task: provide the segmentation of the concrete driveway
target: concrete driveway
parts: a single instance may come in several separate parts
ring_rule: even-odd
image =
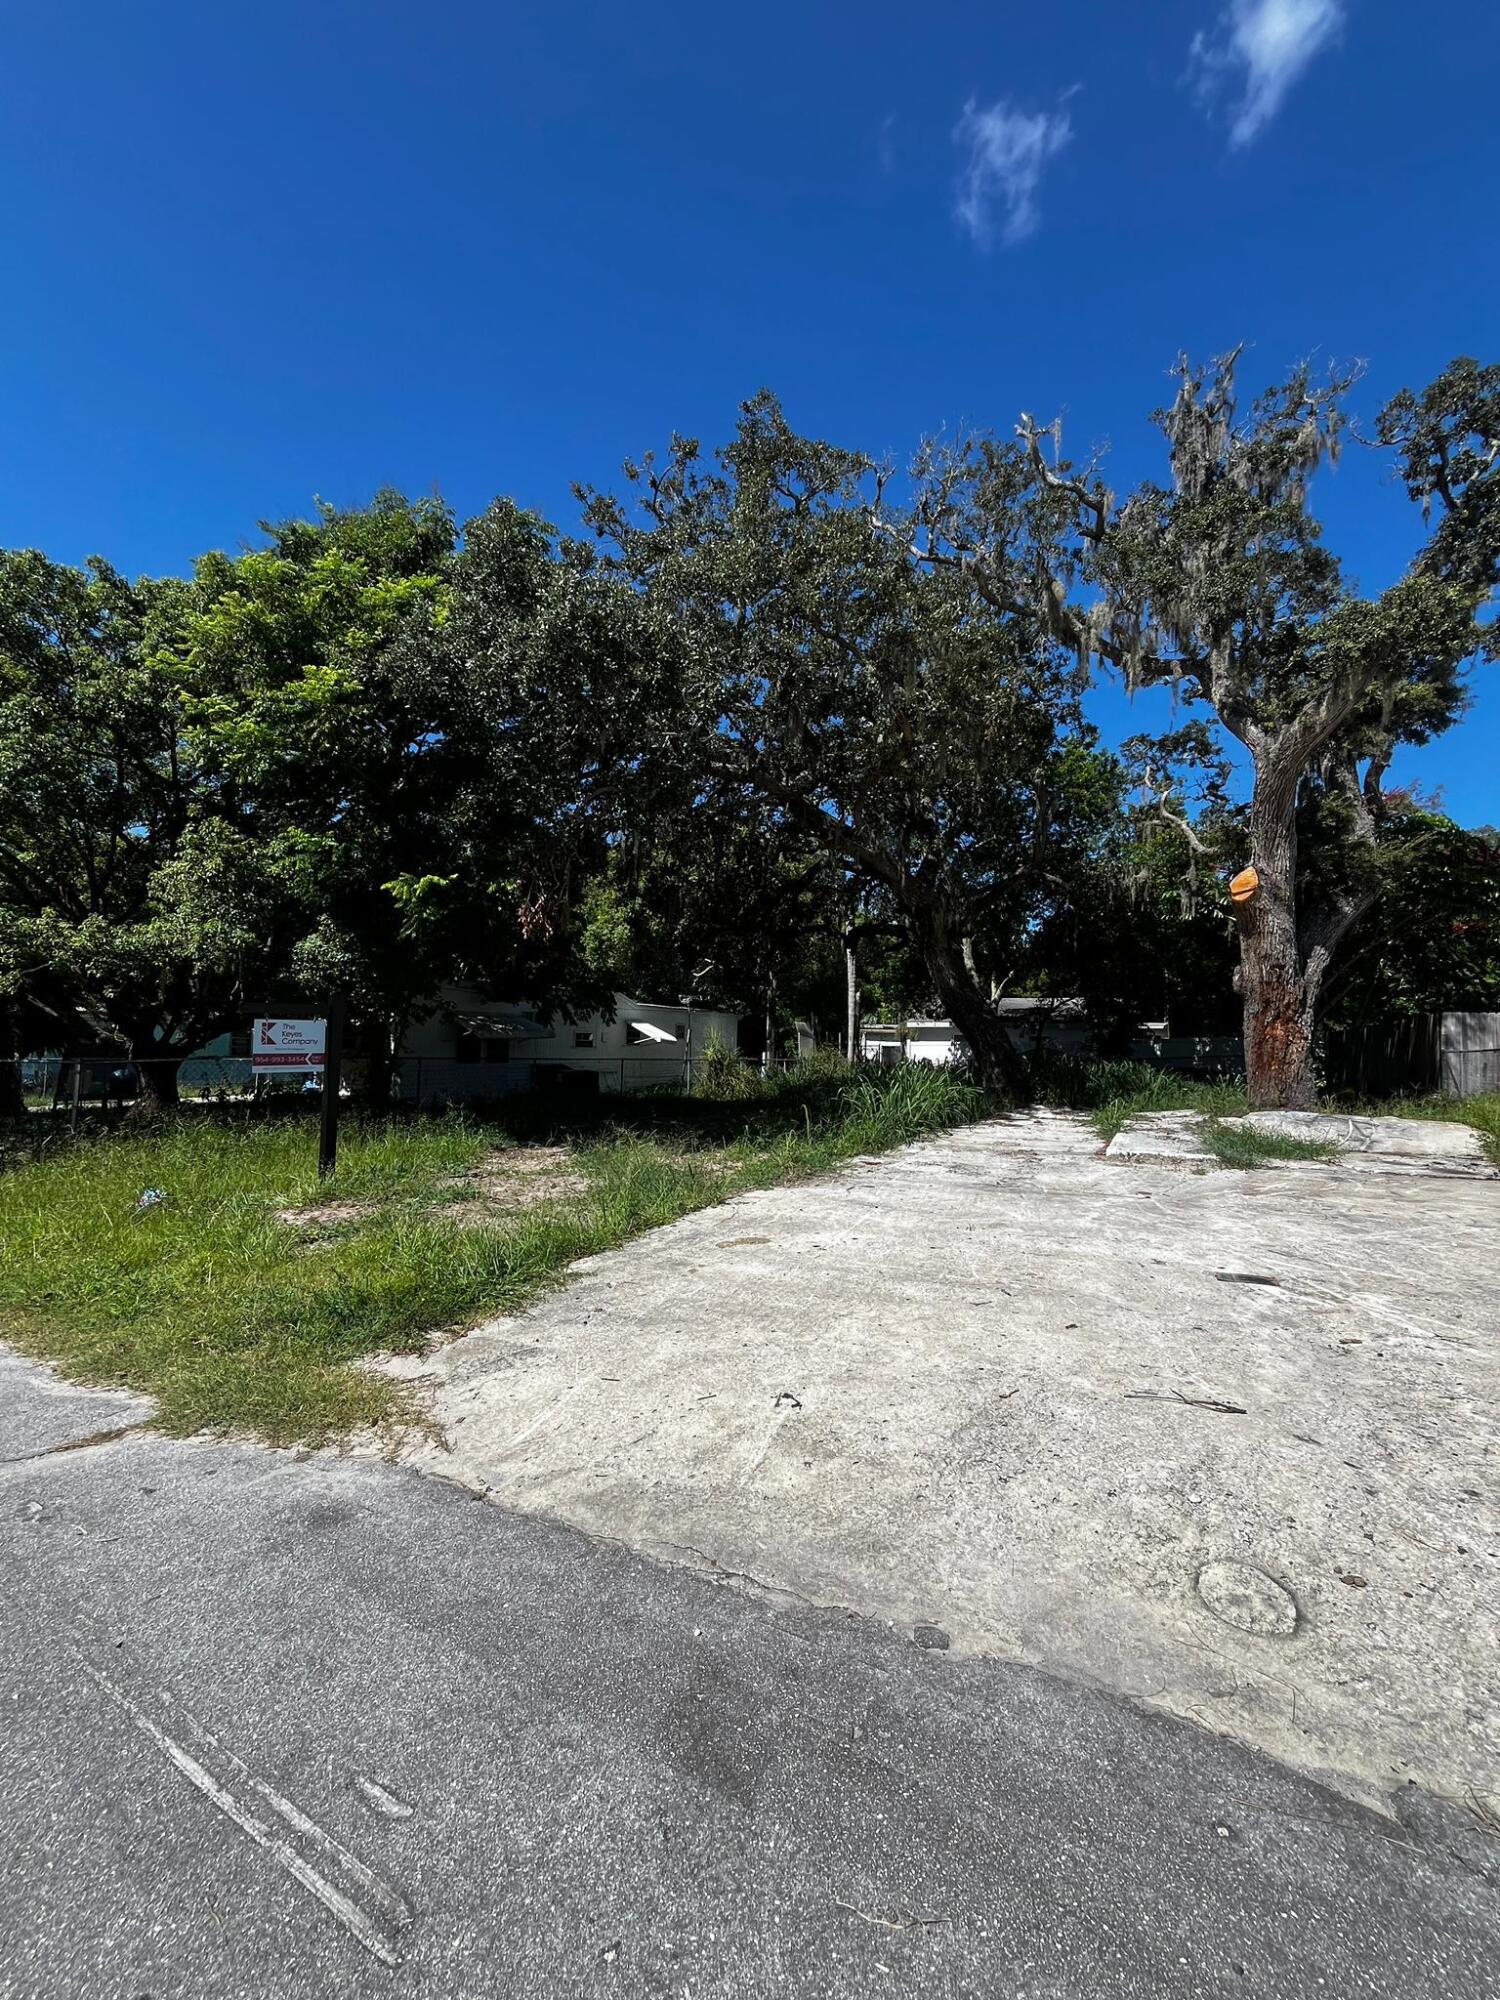
[[[478,1331],[432,1357],[424,1382],[441,1442],[412,1440],[408,1457],[504,1505],[804,1604],[849,1608],[908,1631],[937,1627],[957,1652],[1027,1661],[1154,1705],[1266,1750],[1384,1808],[1408,1785],[1464,1802],[1479,1823],[1500,1812],[1496,1342],[1500,1185],[1404,1159],[1229,1172],[1103,1158],[1084,1120],[1037,1113],[969,1129],[813,1184],[742,1196],[579,1266],[573,1283],[523,1316]]]

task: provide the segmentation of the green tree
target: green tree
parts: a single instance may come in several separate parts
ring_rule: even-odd
[[[1254,775],[1241,858],[1256,872],[1255,892],[1235,905],[1249,1092],[1252,1104],[1306,1106],[1316,1098],[1312,1050],[1323,982],[1342,940],[1379,893],[1373,853],[1385,810],[1383,779],[1399,743],[1422,743],[1452,724],[1463,708],[1462,663],[1486,645],[1479,614],[1496,580],[1494,373],[1455,363],[1461,378],[1392,405],[1381,428],[1402,451],[1409,485],[1445,505],[1444,520],[1405,575],[1375,599],[1351,592],[1308,504],[1308,480],[1338,449],[1347,426],[1348,373],[1317,382],[1305,367],[1242,411],[1236,399],[1234,354],[1201,372],[1181,363],[1177,399],[1157,417],[1168,443],[1169,485],[1144,485],[1119,506],[1094,470],[1067,467],[1045,447],[1050,435],[1025,418],[1020,429],[1037,475],[1058,496],[1060,536],[1038,593],[1056,632],[1080,653],[1123,669],[1130,686],[1167,682],[1200,703],[1248,750]],[[1079,587],[1103,586],[1099,603],[1080,609]]]
[[[1500,832],[1492,828],[1464,829],[1446,816],[1398,795],[1391,795],[1375,853],[1381,893],[1348,934],[1330,978],[1326,1014],[1331,1023],[1347,1027],[1446,1010],[1500,1010]]]
[[[161,636],[181,615],[182,585],[127,581],[100,559],[80,570],[53,563],[36,551],[0,552],[0,997],[33,1038],[70,1049],[105,1037],[142,1060],[146,1095],[173,1096],[176,1066],[164,1059],[216,1031],[275,964],[294,933],[300,886],[298,856],[259,833],[207,779],[189,714],[191,691]]]
[[[560,556],[544,523],[501,501],[470,525],[460,551],[447,509],[384,492],[370,506],[269,526],[263,548],[202,557],[190,579],[129,585],[101,562],[79,573],[24,552],[0,558],[0,1003],[49,1010],[62,1046],[102,1032],[142,1061],[148,1092],[170,1099],[179,1056],[271,1000],[316,1006],[336,989],[349,996],[352,1045],[380,1090],[406,1022],[451,979],[544,1003],[594,989],[571,932],[575,892],[603,854],[597,805],[620,758],[632,675],[616,656],[619,588],[590,562]]]
[[[1020,950],[1027,931],[1057,894],[1061,857],[1088,832],[1099,798],[1097,754],[1079,716],[1079,678],[1018,587],[1030,564],[1028,506],[1037,491],[1024,452],[1012,452],[1014,600],[999,607],[962,567],[924,564],[912,552],[921,525],[888,507],[889,487],[867,457],[795,435],[768,394],[745,405],[735,439],[710,467],[692,441],[676,440],[666,458],[626,469],[639,505],[589,494],[587,517],[636,595],[654,642],[656,732],[670,754],[682,754],[706,780],[750,794],[845,871],[885,895],[921,952],[935,990],[969,1046],[983,1081],[1013,1095],[1025,1091],[1025,1072],[974,964],[975,939],[999,959]]]

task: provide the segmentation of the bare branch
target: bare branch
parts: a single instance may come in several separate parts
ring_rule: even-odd
[[[1072,498],[1081,511],[1079,530],[1088,541],[1096,544],[1103,540],[1112,496],[1095,479],[1096,461],[1091,461],[1082,478],[1063,476],[1054,464],[1049,465],[1042,450],[1042,439],[1052,439],[1055,460],[1059,452],[1061,435],[1060,418],[1049,426],[1039,426],[1029,413],[1023,412],[1016,427],[1016,434],[1025,446],[1034,469],[1043,484]]]

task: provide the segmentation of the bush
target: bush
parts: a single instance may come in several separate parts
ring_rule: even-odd
[[[762,1090],[762,1079],[754,1068],[715,1035],[710,1037],[694,1066],[693,1095],[713,1101],[738,1102],[759,1096]]]
[[[971,1122],[985,1115],[990,1106],[983,1093],[945,1067],[910,1061],[887,1067],[845,1066],[837,1087],[838,1121],[856,1127],[870,1150],[899,1144],[929,1132]]]

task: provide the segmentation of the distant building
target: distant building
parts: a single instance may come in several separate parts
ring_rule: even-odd
[[[423,1103],[477,1101],[535,1087],[557,1086],[589,1093],[612,1094],[690,1082],[694,1065],[712,1041],[738,1051],[740,1015],[733,1012],[678,1003],[644,1001],[616,992],[613,1019],[598,1011],[568,1022],[559,1015],[544,1018],[524,1003],[487,1002],[475,989],[449,988],[431,1013],[407,1032],[398,1062],[398,1094]]]
[[[1025,1052],[1040,1047],[1066,1053],[1086,1051],[1092,1040],[1084,1001],[1073,998],[1045,999],[1022,995],[993,1003],[1014,1042]],[[861,1030],[861,1050],[866,1060],[887,1064],[909,1059],[942,1066],[964,1057],[967,1047],[955,1024],[945,1019],[915,1019],[902,1022],[865,1023]]]
[[[1017,995],[994,1003],[1015,1045],[1027,1055],[1042,1050],[1068,1055],[1093,1053],[1095,1038],[1083,999],[1069,997],[1053,999]],[[1166,1021],[1140,1021],[1125,1051],[1131,1059],[1159,1069],[1206,1078],[1243,1074],[1243,1046],[1239,1037],[1230,1035],[1168,1036]],[[866,1060],[884,1064],[912,1060],[941,1065],[963,1059],[967,1047],[953,1023],[940,1018],[866,1024],[861,1029],[861,1050]]]
[[[409,1028],[396,1060],[395,1094],[406,1102],[434,1105],[485,1101],[535,1087],[603,1095],[690,1083],[695,1065],[712,1040],[738,1052],[740,1016],[732,1011],[668,1002],[647,1002],[616,992],[613,1019],[598,1010],[570,1021],[527,1004],[489,1001],[476,988],[444,988],[432,1010]],[[251,1082],[248,1019],[243,1030],[222,1036],[184,1059],[179,1076],[183,1089],[247,1088]]]

